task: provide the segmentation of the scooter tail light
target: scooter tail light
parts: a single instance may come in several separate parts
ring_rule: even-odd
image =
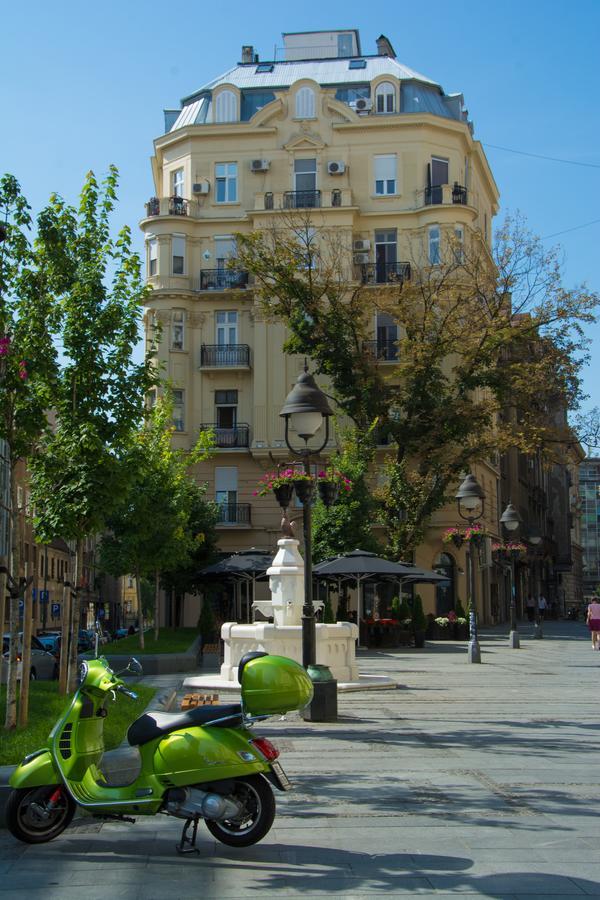
[[[250,741],[250,744],[263,756],[266,761],[270,762],[278,758],[280,754],[279,750],[266,738],[255,738]]]

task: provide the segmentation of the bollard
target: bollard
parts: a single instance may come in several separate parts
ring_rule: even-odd
[[[534,629],[534,639],[543,639],[543,626],[542,621],[539,620],[535,622]]]

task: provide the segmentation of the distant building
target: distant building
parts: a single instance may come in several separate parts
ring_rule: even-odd
[[[600,457],[590,457],[582,461],[579,468],[579,494],[580,498],[583,559],[583,590],[585,595],[593,594],[600,583]]]

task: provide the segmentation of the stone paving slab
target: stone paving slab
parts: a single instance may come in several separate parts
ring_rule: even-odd
[[[173,850],[183,823],[164,817],[138,819],[136,825],[79,820],[58,841],[38,847],[25,847],[0,831],[0,897],[21,897],[26,883],[28,898],[158,900],[194,897],[240,900],[250,898],[385,897],[454,898],[461,895],[511,900],[600,896],[600,817],[589,787],[600,782],[600,727],[597,714],[600,655],[591,652],[587,632],[581,622],[545,624],[545,640],[534,641],[524,628],[521,651],[510,650],[506,635],[482,635],[482,666],[467,664],[464,644],[439,643],[418,651],[363,653],[360,670],[393,678],[401,685],[397,690],[374,694],[346,694],[339,697],[340,720],[333,724],[305,723],[296,715],[273,719],[256,728],[280,745],[282,763],[296,786],[294,793],[277,796],[278,814],[273,829],[260,845],[240,851],[217,843],[203,826],[199,829],[200,857],[179,858]]]

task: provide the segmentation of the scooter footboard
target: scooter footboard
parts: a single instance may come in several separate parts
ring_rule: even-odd
[[[10,786],[14,789],[37,787],[49,785],[60,784],[62,779],[55,765],[51,753],[47,748],[31,754],[25,758],[12,774],[9,781]]]

